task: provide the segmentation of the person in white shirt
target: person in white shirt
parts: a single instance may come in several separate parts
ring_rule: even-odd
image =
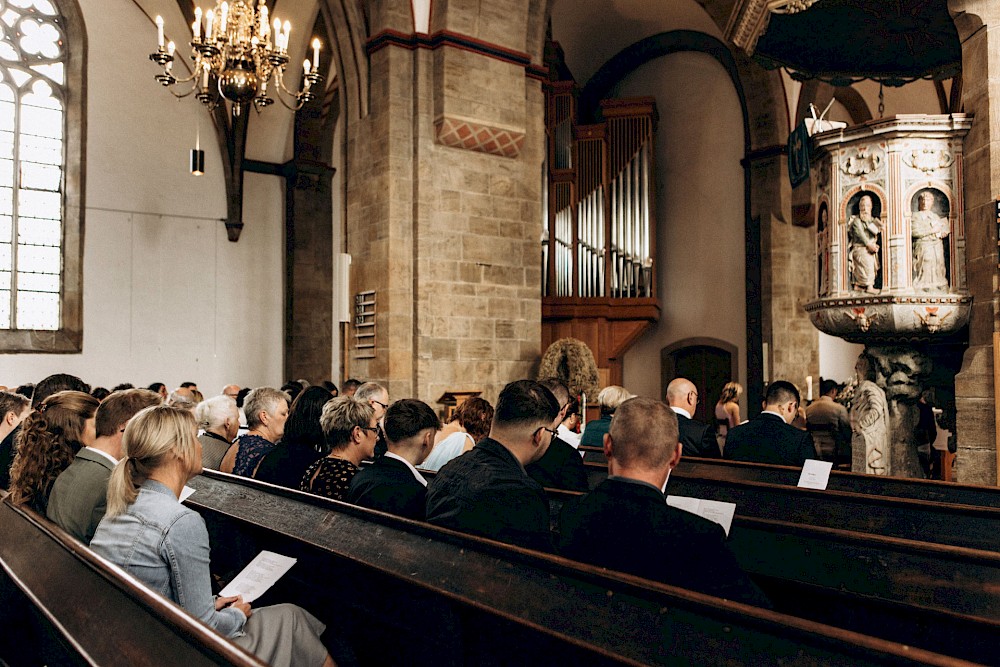
[[[392,404],[385,412],[385,430],[388,443],[387,452],[353,476],[346,501],[362,506],[417,520],[424,520],[425,500],[427,482],[417,469],[434,447],[434,437],[441,425],[437,416],[427,404],[416,399],[402,399]]]

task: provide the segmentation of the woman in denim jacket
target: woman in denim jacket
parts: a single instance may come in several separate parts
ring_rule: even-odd
[[[201,472],[201,445],[196,436],[196,425],[190,411],[166,406],[155,406],[142,410],[127,425],[123,439],[124,459],[116,465],[109,481],[107,511],[90,545],[95,552],[118,565],[225,636],[272,665],[328,667],[335,665],[319,637],[326,627],[305,610],[293,605],[277,605],[254,610],[241,597],[213,598],[210,583],[208,531],[201,515],[177,502],[185,482]]]

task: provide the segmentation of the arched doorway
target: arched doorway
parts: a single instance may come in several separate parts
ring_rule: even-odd
[[[698,405],[693,418],[706,424],[714,422],[714,407],[724,385],[738,376],[737,359],[738,361],[737,347],[720,340],[708,338],[688,338],[661,349],[661,395],[665,395],[667,386],[674,378],[683,377],[693,382],[698,389],[699,395]]]

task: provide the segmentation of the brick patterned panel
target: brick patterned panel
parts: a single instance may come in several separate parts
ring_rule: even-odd
[[[525,132],[492,126],[454,117],[445,116],[438,119],[435,124],[437,141],[442,145],[470,150],[517,159],[523,146],[525,136]]]

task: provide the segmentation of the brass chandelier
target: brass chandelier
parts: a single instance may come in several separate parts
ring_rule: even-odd
[[[203,13],[201,7],[195,8],[195,20],[192,25],[191,58],[194,66],[190,76],[178,78],[173,71],[176,46],[173,41],[165,43],[163,18],[156,16],[158,48],[148,57],[164,69],[154,78],[179,99],[193,94],[213,111],[223,99],[231,102],[234,116],[240,115],[243,106],[252,102],[258,111],[272,104],[275,97],[288,109],[295,111],[316,96],[311,90],[324,80],[319,71],[319,39],[312,40],[312,59],[303,61],[303,78],[299,92],[290,91],[284,84],[284,77],[289,58],[288,52],[290,24],[275,18],[272,29],[265,0],[259,0],[259,7],[254,10],[253,1],[235,0],[231,3],[220,0],[213,9]],[[171,87],[189,83],[192,87],[179,93]],[[274,95],[268,94],[272,78]]]

